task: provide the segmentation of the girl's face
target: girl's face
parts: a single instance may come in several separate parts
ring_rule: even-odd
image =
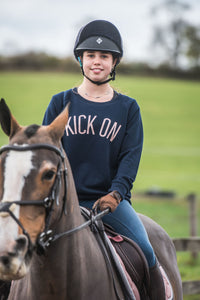
[[[112,54],[108,52],[94,51],[89,51],[89,50],[83,52],[83,56],[82,60],[84,72],[86,76],[95,81],[103,81],[107,79],[113,68],[117,60],[113,60],[113,58]]]

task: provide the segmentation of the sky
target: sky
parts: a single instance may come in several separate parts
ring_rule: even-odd
[[[155,59],[159,59],[159,53],[155,53],[154,49],[150,46],[153,32],[153,25],[158,24],[163,25],[171,16],[164,14],[152,16],[150,9],[156,5],[161,5],[164,0],[75,0],[0,0],[0,55],[12,55],[17,53],[21,53],[33,50],[36,51],[43,51],[51,55],[55,55],[60,57],[64,57],[72,55],[75,38],[80,28],[87,23],[95,19],[102,19],[110,21],[116,25],[120,31],[123,39],[124,49],[124,60],[139,61]],[[183,3],[190,3],[191,9],[184,13],[182,17],[193,24],[200,24],[200,0],[178,0]]]

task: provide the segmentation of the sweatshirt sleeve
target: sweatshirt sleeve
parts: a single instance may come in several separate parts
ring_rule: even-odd
[[[43,120],[42,125],[47,125],[51,124],[51,123],[61,112],[63,108],[63,104],[61,100],[62,100],[62,93],[59,94],[55,95],[54,95],[51,100],[46,110]]]
[[[139,107],[135,101],[130,109],[128,116],[125,136],[124,137],[119,156],[119,160],[118,169],[115,178],[113,179],[111,187],[109,191],[117,190],[121,195],[124,200],[125,195],[129,195],[136,177],[140,161],[143,144],[143,128],[141,116]]]

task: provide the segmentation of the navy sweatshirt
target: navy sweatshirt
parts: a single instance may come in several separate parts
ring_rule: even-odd
[[[131,191],[137,172],[142,151],[143,137],[143,129],[139,106],[135,100],[129,97],[115,92],[113,99],[111,101],[100,103],[87,100],[79,95],[76,88],[59,93],[53,96],[44,116],[43,125],[49,125],[70,101],[69,118],[62,141],[63,146],[70,162],[74,178],[79,200],[95,200],[111,191],[116,190],[120,193],[123,198],[130,201]]]

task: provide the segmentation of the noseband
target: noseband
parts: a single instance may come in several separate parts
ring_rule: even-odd
[[[52,213],[53,209],[53,205],[55,202],[58,207],[61,187],[61,177],[63,174],[64,182],[63,209],[64,213],[67,214],[66,207],[67,183],[67,168],[65,162],[65,158],[62,147],[60,149],[55,146],[49,144],[45,144],[41,143],[42,144],[22,145],[7,145],[0,148],[0,156],[3,152],[10,151],[20,151],[18,152],[37,150],[42,149],[46,149],[54,152],[58,155],[60,159],[59,158],[58,168],[55,181],[49,196],[42,200],[12,201],[5,201],[0,203],[0,212],[7,212],[15,221],[21,228],[24,235],[26,235],[29,241],[29,249],[33,248],[32,247],[32,243],[30,237],[28,233],[24,228],[19,219],[17,219],[14,213],[10,209],[11,205],[14,204],[22,206],[32,205],[35,206],[43,206],[46,211],[45,230],[39,236],[37,240],[37,253],[43,252],[49,244],[50,240],[50,234],[52,232],[49,228],[50,220]],[[62,170],[62,164],[64,167]]]

